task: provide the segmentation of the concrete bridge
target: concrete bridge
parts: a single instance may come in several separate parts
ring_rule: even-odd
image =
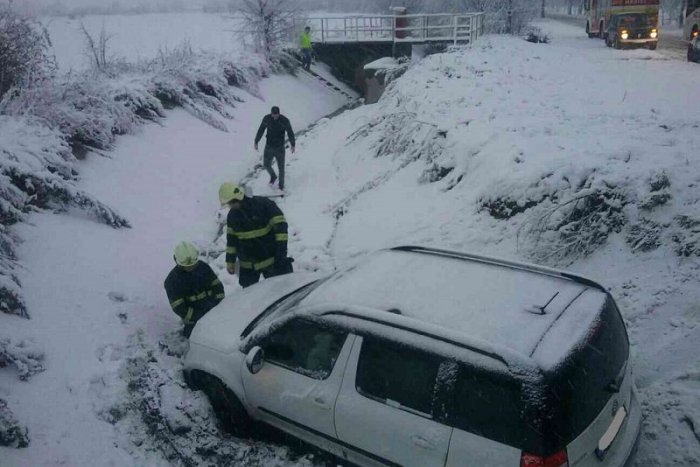
[[[314,52],[318,60],[330,66],[334,75],[367,96],[367,78],[363,66],[382,57],[411,57],[415,46],[440,48],[448,45],[473,44],[483,33],[484,13],[434,14],[406,14],[406,8],[394,8],[394,15],[366,15],[313,17],[295,22],[294,28],[298,37],[306,26],[310,26]]]

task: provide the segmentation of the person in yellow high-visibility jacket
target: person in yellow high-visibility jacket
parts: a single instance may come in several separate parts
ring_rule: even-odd
[[[309,71],[312,59],[311,27],[307,26],[304,31],[300,37],[300,46],[302,57],[302,63],[305,70]]]

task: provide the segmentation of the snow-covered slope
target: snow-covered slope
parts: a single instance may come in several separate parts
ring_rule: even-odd
[[[272,105],[279,105],[298,130],[344,105],[348,98],[307,76],[274,75],[260,82],[259,97],[247,94],[232,112],[233,120],[226,122],[228,133],[216,129],[181,110],[171,111],[161,125],[148,125],[134,135],[120,136],[108,158],[92,156],[81,164],[81,189],[114,207],[131,223],[132,228],[121,232],[92,222],[79,213],[31,215],[29,223],[14,227],[24,241],[16,252],[23,266],[19,272],[32,320],[3,318],[2,336],[12,336],[12,346],[26,341],[30,351],[42,357],[46,370],[25,382],[11,369],[0,371],[0,398],[5,400],[21,425],[28,427],[30,443],[26,449],[0,448],[0,466],[75,465],[183,465],[221,464],[221,455],[231,460],[244,455],[249,465],[311,465],[307,457],[297,460],[283,448],[220,439],[206,400],[184,389],[179,369],[183,340],[170,336],[180,325],[169,306],[161,284],[173,265],[172,250],[179,241],[191,240],[205,247],[215,239],[219,183],[235,178],[258,162],[260,157],[253,149],[253,138],[259,122]],[[194,451],[215,441],[218,445],[196,455]],[[196,425],[194,431],[180,441],[174,433],[183,434]],[[235,281],[222,277],[229,292]]]
[[[615,51],[582,36],[576,28],[545,22],[553,44],[531,44],[517,38],[486,37],[473,48],[428,57],[391,85],[379,104],[360,108],[319,124],[300,142],[301,154],[289,167],[288,197],[283,202],[294,235],[290,250],[301,267],[330,269],[356,255],[398,244],[424,244],[566,266],[603,282],[617,298],[629,328],[638,383],[644,396],[645,422],[637,466],[697,465],[700,460],[700,359],[697,348],[700,337],[699,247],[700,205],[697,189],[700,179],[700,97],[697,67],[648,51]],[[263,190],[263,179],[255,187]]]
[[[288,161],[288,196],[279,201],[290,222],[290,251],[300,269],[329,271],[350,258],[399,243],[417,243],[566,265],[609,286],[625,316],[633,346],[635,371],[644,399],[645,421],[637,466],[696,466],[700,457],[700,366],[696,345],[700,341],[699,230],[700,99],[697,66],[668,60],[654,51],[612,51],[570,27],[546,22],[553,44],[531,44],[516,38],[486,37],[472,48],[428,57],[392,84],[381,101],[320,122],[298,141],[298,153]],[[328,94],[308,78],[276,77],[262,82],[265,102],[252,99],[236,108],[229,134],[218,132],[181,112],[172,113],[162,127],[148,126],[141,134],[121,138],[111,159],[88,160],[80,187],[119,210],[134,225],[122,233],[70,216],[37,215],[19,231],[26,240],[18,253],[27,260],[21,274],[34,320],[12,320],[12,335],[38,337],[39,348],[25,347],[28,356],[44,352],[46,371],[20,383],[13,372],[0,371],[0,395],[29,429],[31,445],[23,450],[0,448],[2,465],[218,465],[309,465],[317,461],[265,444],[220,438],[202,396],[185,389],[179,371],[183,342],[173,334],[178,325],[162,291],[162,281],[171,266],[171,249],[178,240],[192,239],[208,250],[230,296],[238,289],[224,272],[216,190],[222,180],[247,178],[255,192],[266,193],[266,176],[248,177],[259,156],[250,149],[253,130],[270,103],[279,103],[298,128],[340,105],[343,98]]]

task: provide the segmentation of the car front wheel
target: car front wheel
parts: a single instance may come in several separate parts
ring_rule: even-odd
[[[251,433],[252,421],[242,404],[233,392],[224,385],[224,383],[217,378],[206,374],[201,377],[199,385],[210,401],[216,416],[220,423],[224,431],[238,437],[248,437]]]
[[[617,37],[616,37],[613,42],[613,44],[614,48],[620,50],[622,47]]]
[[[692,62],[696,61],[694,54],[693,45],[691,44],[689,44],[687,52],[687,58],[688,62]]]
[[[656,50],[657,48],[657,44],[655,41],[654,43],[650,43],[649,46],[649,50]]]

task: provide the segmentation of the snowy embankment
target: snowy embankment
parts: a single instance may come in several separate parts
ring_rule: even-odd
[[[179,241],[192,240],[206,248],[216,236],[217,191],[219,184],[252,167],[261,156],[252,150],[253,135],[260,120],[273,104],[279,105],[299,130],[347,103],[347,98],[306,75],[294,76],[284,73],[285,61],[271,67],[252,55],[203,53],[181,48],[160,55],[157,60],[115,64],[107,75],[75,74],[49,82],[4,104],[0,128],[3,155],[0,164],[2,195],[0,236],[11,256],[3,256],[0,271],[14,274],[0,277],[5,285],[31,319],[0,314],[0,365],[9,367],[0,372],[0,447],[1,465],[216,465],[245,456],[247,465],[311,465],[308,456],[298,459],[284,448],[221,438],[205,399],[186,390],[179,371],[183,341],[176,333],[180,325],[165,299],[162,282],[173,265],[172,250]]]
[[[696,466],[700,457],[700,366],[697,355],[700,327],[698,274],[700,242],[699,182],[700,98],[687,91],[697,86],[697,68],[648,51],[616,51],[582,37],[578,29],[547,23],[553,44],[531,44],[515,38],[486,37],[474,47],[428,57],[392,84],[379,104],[354,110],[315,125],[300,141],[288,168],[288,196],[279,202],[290,222],[290,254],[297,259],[297,269],[332,270],[349,258],[400,243],[419,243],[568,266],[602,281],[617,299],[629,327],[638,382],[644,397],[645,423],[637,466]],[[206,400],[185,388],[179,371],[183,342],[174,334],[179,325],[162,292],[162,281],[171,266],[172,246],[187,238],[204,248],[226,285],[227,294],[236,293],[235,279],[223,273],[222,239],[218,236],[216,190],[223,179],[248,179],[256,192],[265,193],[265,175],[249,171],[260,157],[248,149],[258,119],[273,101],[301,128],[342,103],[311,80],[277,76],[261,82],[262,101],[246,98],[225,123],[231,132],[222,133],[177,110],[160,127],[149,125],[139,134],[120,138],[110,158],[90,158],[82,164],[80,188],[117,209],[133,226],[119,232],[76,216],[39,214],[17,230],[25,240],[17,252],[26,262],[18,275],[32,291],[26,301],[34,319],[9,321],[13,335],[34,337],[41,347],[28,345],[15,352],[30,362],[43,355],[47,370],[22,384],[12,372],[0,372],[0,395],[14,411],[17,420],[29,428],[30,446],[22,450],[0,448],[0,457],[10,465],[218,465],[312,465],[314,461],[265,444],[219,437]]]
[[[644,427],[637,462],[639,466],[697,465],[700,460],[700,363],[697,348],[700,336],[700,198],[697,193],[700,182],[700,94],[690,92],[698,83],[697,68],[650,51],[616,51],[588,39],[573,27],[545,22],[553,44],[531,44],[513,37],[486,37],[474,47],[428,57],[391,85],[378,104],[359,108],[319,124],[299,142],[300,156],[291,162],[283,207],[290,221],[291,251],[301,268],[330,270],[356,255],[399,244],[423,244],[564,266],[599,280],[613,291],[628,325],[638,383],[644,398]],[[263,176],[253,184],[257,190],[265,189]]]

